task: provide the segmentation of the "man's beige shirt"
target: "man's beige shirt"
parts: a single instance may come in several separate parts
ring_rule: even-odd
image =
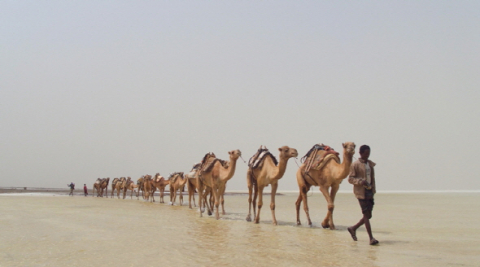
[[[365,199],[365,189],[362,182],[367,180],[366,174],[365,161],[361,158],[354,162],[353,162],[350,168],[350,172],[348,182],[354,185],[353,191],[355,195],[358,199]],[[371,170],[371,182],[372,190],[375,195],[376,192],[375,177],[374,172],[374,168],[373,168],[376,164],[368,159],[368,163]]]

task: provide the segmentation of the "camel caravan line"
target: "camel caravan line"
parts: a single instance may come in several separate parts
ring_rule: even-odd
[[[154,194],[158,188],[160,197],[159,203],[164,203],[164,194],[166,186],[169,186],[171,206],[176,203],[177,194],[179,193],[179,205],[183,205],[183,193],[187,185],[189,200],[189,208],[197,207],[194,194],[198,193],[198,204],[200,218],[206,210],[209,216],[215,213],[215,218],[220,219],[220,205],[221,207],[221,214],[225,216],[224,198],[227,182],[234,176],[237,161],[241,156],[240,150],[231,150],[228,161],[217,158],[215,154],[210,152],[203,157],[200,163],[195,164],[189,173],[179,172],[171,173],[167,180],[157,172],[153,177],[147,174],[137,179],[136,183],[129,177],[113,178],[111,186],[111,198],[113,198],[116,189],[118,199],[122,191],[124,200],[129,189],[132,200],[134,192],[138,200],[142,196],[145,201],[155,202]],[[328,204],[327,214],[321,225],[325,228],[336,229],[333,222],[334,200],[340,184],[348,175],[355,150],[355,144],[351,142],[342,143],[343,151],[343,160],[339,158],[339,153],[327,145],[319,144],[314,145],[301,160],[302,163],[296,174],[299,191],[298,199],[295,201],[297,225],[301,225],[299,214],[302,201],[308,224],[312,225],[309,213],[307,194],[312,186],[318,186]],[[257,152],[249,159],[246,177],[248,190],[248,210],[247,221],[252,221],[252,206],[253,208],[253,222],[259,223],[261,209],[263,205],[263,190],[271,184],[271,200],[270,207],[273,224],[277,225],[275,214],[275,198],[279,180],[284,176],[289,158],[298,158],[298,153],[296,149],[285,146],[278,148],[279,153],[278,159],[264,146],[260,146]],[[98,178],[93,185],[93,193],[97,192],[97,197],[108,197],[108,186],[111,178]]]

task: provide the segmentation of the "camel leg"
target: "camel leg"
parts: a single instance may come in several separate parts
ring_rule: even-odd
[[[302,200],[304,204],[304,211],[305,211],[309,227],[310,226],[312,226],[312,224],[309,213],[308,202],[307,197],[307,193],[310,189],[309,187],[305,187],[302,191]]]
[[[225,188],[223,188],[219,191],[221,191],[220,194],[220,201],[222,209],[222,215],[226,215],[226,213],[224,207],[224,196]]]
[[[183,190],[180,190],[180,194],[179,201],[181,207],[183,203],[183,192],[182,194]]]
[[[249,178],[247,177],[247,183],[249,194],[248,201],[249,205],[248,214],[246,218],[246,221],[251,221],[251,214],[252,198],[252,192],[253,186]],[[248,174],[246,175],[248,176]]]
[[[327,215],[324,220],[322,224],[323,225],[329,225],[329,226],[331,230],[335,230],[335,227],[333,222],[334,202],[336,194],[339,188],[339,185],[332,185],[330,192],[330,201],[331,201],[328,206],[328,211]]]
[[[174,188],[173,193],[173,200],[172,204],[173,206],[175,202],[176,204],[176,200],[177,192],[176,188]]]
[[[192,209],[192,201],[191,203],[192,199],[192,194],[191,189],[189,184],[188,192],[189,198],[189,209]]]
[[[272,214],[273,225],[277,225],[277,221],[275,215],[275,199],[276,193],[278,186],[278,184],[276,183],[274,184],[272,184],[271,197],[271,202],[270,206]]]
[[[334,230],[334,226],[329,224],[329,219],[332,213],[334,206],[327,188],[320,186],[320,190],[324,196],[326,200],[328,205],[328,209],[327,214],[325,218],[321,224],[323,228],[329,228],[332,230]]]
[[[198,178],[197,179],[198,190],[199,198],[199,207],[200,217],[202,217],[202,212],[203,214],[202,207],[203,195],[204,185],[200,182]]]
[[[255,218],[256,216],[257,199],[258,195],[258,186],[255,184],[253,187],[253,198],[252,202],[253,214]]]
[[[175,191],[171,185],[170,188],[170,204],[173,205],[174,201],[174,197]]]
[[[300,207],[302,200],[301,190],[299,194],[299,195],[296,202],[295,201],[296,213],[296,217],[297,221],[296,223],[297,225],[301,225],[300,216],[299,217],[300,211]]]
[[[214,183],[212,190],[215,201],[214,206],[215,204],[215,216],[218,221],[219,217],[220,219],[219,212],[220,199],[219,192],[220,194],[218,186],[215,184]]]
[[[258,224],[260,219],[260,215],[261,209],[263,205],[263,192],[264,186],[258,186],[258,199],[259,197],[258,204],[258,209],[256,217],[254,222]]]
[[[191,187],[193,187],[191,183],[189,182],[188,186],[189,202],[189,208],[192,209],[192,199],[194,200],[193,205],[195,206],[194,192],[194,188]]]
[[[210,189],[210,193],[208,202],[209,204],[208,208],[209,208],[208,214],[211,215],[213,214],[214,210],[214,199],[215,201],[214,195],[211,188]]]

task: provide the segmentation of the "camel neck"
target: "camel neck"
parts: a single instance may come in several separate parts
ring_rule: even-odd
[[[284,158],[280,157],[280,159],[279,163],[277,167],[277,169],[272,179],[277,180],[283,177],[284,173],[285,173],[287,164],[289,158]]]
[[[338,176],[336,176],[340,178],[338,179],[343,179],[347,177],[350,172],[350,167],[352,163],[352,161],[353,155],[348,154],[344,149],[343,154],[343,161],[340,165],[340,172]]]
[[[228,168],[219,167],[224,171],[221,171],[220,174],[220,179],[223,181],[227,181],[232,178],[235,172],[237,159],[231,158],[230,159],[230,160]]]

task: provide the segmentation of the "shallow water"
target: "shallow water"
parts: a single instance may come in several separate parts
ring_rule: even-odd
[[[197,209],[190,210],[187,202],[182,206],[176,206],[132,200],[110,199],[78,196],[26,196],[0,195],[0,238],[0,266],[97,266],[105,264],[120,266],[187,265],[218,265],[293,266],[440,266],[451,265],[478,266],[480,262],[480,224],[480,193],[377,194],[371,223],[375,237],[381,242],[379,246],[368,246],[368,236],[363,227],[357,231],[358,241],[354,243],[345,228],[361,219],[361,211],[353,194],[342,193],[337,196],[334,217],[337,230],[333,231],[320,228],[320,223],[326,213],[326,203],[322,195],[314,194],[309,197],[310,211],[314,227],[295,226],[295,194],[276,196],[276,214],[279,226],[271,225],[270,196],[265,196],[260,225],[244,221],[248,211],[247,195],[226,195],[225,206],[227,214],[216,220],[211,216],[200,217]],[[301,214],[302,223],[306,224],[303,208]]]

